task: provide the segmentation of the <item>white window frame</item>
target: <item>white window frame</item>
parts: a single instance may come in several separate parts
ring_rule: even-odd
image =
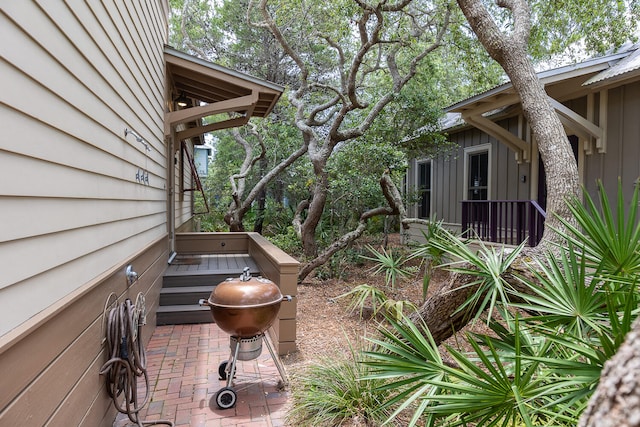
[[[482,144],[464,148],[464,165],[463,188],[463,200],[468,200],[469,187],[468,183],[469,165],[469,159],[470,155],[485,152],[488,154],[487,169],[488,180],[487,185],[487,199],[490,200],[493,198],[492,189],[492,144],[486,143],[487,144]]]

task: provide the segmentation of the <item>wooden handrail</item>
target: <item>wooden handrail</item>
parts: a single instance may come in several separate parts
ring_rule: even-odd
[[[196,188],[185,189],[182,191],[199,191],[203,198],[205,209],[203,212],[194,212],[195,215],[209,213],[210,209],[207,200],[199,175],[198,175],[196,166],[194,161],[190,154],[185,141],[181,141],[182,149],[188,160],[190,166],[192,178],[195,180]]]

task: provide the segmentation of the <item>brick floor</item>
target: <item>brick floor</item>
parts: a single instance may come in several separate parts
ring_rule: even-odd
[[[214,324],[197,324],[193,325],[170,325],[157,327],[146,350],[147,366],[150,388],[150,400],[140,413],[140,419],[146,421],[165,419],[173,421],[176,427],[220,427],[224,426],[251,427],[283,427],[288,393],[278,389],[282,379],[264,343],[262,353],[258,358],[248,361],[236,361],[236,374],[231,386],[238,396],[235,407],[228,409],[220,409],[215,402],[215,395],[227,382],[219,379],[218,366],[230,358],[229,335],[222,331]],[[136,426],[128,421],[121,426]]]

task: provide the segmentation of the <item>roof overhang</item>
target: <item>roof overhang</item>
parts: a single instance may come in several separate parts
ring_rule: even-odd
[[[612,64],[627,56],[629,52],[624,52],[595,58],[579,63],[537,73],[538,77],[550,96],[561,102],[566,98],[576,96],[576,92],[581,90],[585,95],[588,91],[581,85],[589,78],[605,70],[609,69]],[[484,113],[513,104],[519,103],[519,98],[510,81],[482,93],[463,100],[446,108],[444,112],[458,112],[464,115]],[[574,85],[567,85],[573,81]]]
[[[171,92],[175,97],[183,95],[194,101],[192,107],[165,113],[164,135],[170,134],[172,128],[178,129],[178,125],[185,124],[177,133],[178,139],[182,140],[198,136],[211,131],[240,126],[247,123],[251,117],[266,117],[272,110],[284,90],[282,86],[212,63],[165,46],[164,53],[167,80],[172,89]],[[227,119],[204,125],[200,125],[202,118],[222,113],[230,113]],[[191,123],[193,127],[187,127],[186,123]]]
[[[593,89],[584,84],[592,78],[605,72],[614,64],[629,55],[629,50],[588,60],[583,62],[546,71],[537,74],[547,93],[550,101],[564,126],[589,142],[592,138],[601,153],[606,149],[605,135],[601,126],[595,125],[591,119],[587,119],[563,105],[562,102],[584,96],[588,96],[588,108],[592,110],[594,103],[592,94]],[[515,152],[517,161],[531,161],[531,145],[523,133],[515,135],[495,123],[496,117],[504,117],[504,112],[508,111],[513,115],[518,114],[519,108],[512,108],[519,105],[520,100],[511,83],[508,82],[452,105],[444,110],[448,113],[457,113],[468,124],[481,130],[511,148]],[[601,107],[600,114],[600,124],[606,123],[606,110]],[[600,105],[606,104],[606,92],[600,94]],[[461,127],[457,121],[456,126]]]

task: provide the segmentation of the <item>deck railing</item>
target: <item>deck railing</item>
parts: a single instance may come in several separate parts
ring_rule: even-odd
[[[535,247],[539,242],[543,233],[546,213],[534,200],[464,200],[462,204],[462,223],[463,237],[479,239],[485,241],[513,245],[518,245],[527,239],[528,246]]]

